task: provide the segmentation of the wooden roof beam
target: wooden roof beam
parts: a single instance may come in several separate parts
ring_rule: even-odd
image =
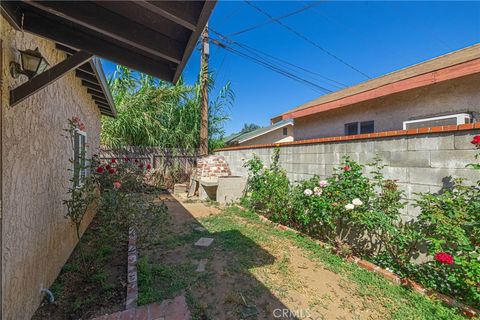
[[[200,35],[208,21],[209,18],[216,4],[216,1],[205,1],[203,8],[199,16],[197,24],[198,28],[191,34],[185,49],[184,57],[181,63],[179,64],[173,77],[173,83],[177,82],[181,75],[182,71],[186,65],[191,54],[200,36]]]
[[[192,31],[196,31],[197,28],[195,19],[186,9],[184,5],[179,8],[176,6],[174,1],[162,1],[152,2],[141,0],[134,3],[146,9],[162,16]],[[193,0],[192,3],[196,3]]]
[[[51,39],[62,44],[74,47],[89,52],[95,52],[96,55],[109,59],[138,71],[155,76],[162,79],[172,81],[174,74],[174,70],[163,63],[141,54],[132,51],[115,43],[108,41],[102,40],[98,38],[66,24],[60,24],[33,12],[25,12],[24,29],[29,32]]]
[[[82,81],[82,85],[90,89],[99,93],[99,94],[103,94],[103,91],[100,85],[96,85],[90,82],[83,80]]]
[[[78,2],[70,1],[29,1],[28,4],[32,6],[101,34],[116,41],[121,42],[172,62],[179,64],[182,58],[182,48],[181,44],[166,36],[148,29],[143,26],[116,14],[96,4],[85,1]]]
[[[80,70],[77,68],[76,72],[75,70],[75,75],[79,78],[83,80],[87,81],[91,83],[96,84],[98,85],[99,83],[96,77],[93,75]]]
[[[105,99],[105,97],[103,93],[101,92],[99,92],[90,88],[87,88],[87,93],[93,96],[94,96]]]
[[[97,102],[103,103],[107,105],[108,105],[108,101],[106,100],[107,99],[101,98],[97,96],[92,95],[92,99],[96,101]]]

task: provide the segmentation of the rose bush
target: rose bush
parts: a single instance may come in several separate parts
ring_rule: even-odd
[[[480,182],[474,185],[466,185],[463,180],[454,180],[452,186],[437,193],[419,193],[413,204],[421,210],[417,220],[402,219],[401,214],[406,205],[405,196],[394,180],[385,179],[382,172],[384,166],[378,158],[366,167],[346,157],[329,178],[322,180],[316,176],[293,184],[289,182],[286,173],[278,164],[280,151],[276,149],[269,168],[256,156],[243,164],[249,171],[247,191],[243,203],[274,221],[287,225],[330,244],[340,254],[354,253],[396,273],[403,277],[408,277],[427,287],[452,296],[478,308],[480,304]],[[412,259],[426,253],[427,257],[421,264]],[[480,136],[476,136],[471,142],[480,150]],[[475,163],[468,166],[480,170],[480,164]]]

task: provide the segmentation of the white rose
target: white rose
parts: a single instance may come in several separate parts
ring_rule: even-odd
[[[352,204],[356,206],[360,206],[364,204],[363,203],[360,199],[356,198],[352,200]]]
[[[309,196],[311,196],[313,193],[311,189],[305,189],[304,191],[304,195]]]
[[[350,204],[345,205],[345,209],[348,210],[353,210],[355,208],[354,204],[348,203]]]

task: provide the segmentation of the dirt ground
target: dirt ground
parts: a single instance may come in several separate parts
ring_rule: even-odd
[[[97,316],[123,310],[124,306],[126,289],[125,282],[127,271],[127,242],[126,229],[116,235],[104,234],[101,217],[96,216],[92,222],[50,289],[54,293],[55,303],[49,303],[45,300],[37,310],[32,319],[64,320],[69,319],[88,319]]]
[[[194,319],[241,319],[256,313],[251,319],[384,319],[381,308],[372,301],[355,293],[355,284],[326,268],[318,262],[311,260],[305,252],[285,239],[262,231],[262,226],[254,224],[238,216],[225,215],[221,209],[212,204],[169,195],[163,195],[156,201],[164,201],[169,210],[168,233],[154,245],[140,251],[140,258],[152,266],[151,270],[164,270],[138,276],[151,279],[148,283],[139,284],[141,300],[146,303],[154,299],[169,298],[179,294],[185,294]],[[199,249],[193,245],[200,237],[209,237],[215,240],[208,249]],[[197,265],[203,259],[207,259],[205,272],[196,272]],[[201,226],[207,228],[203,232],[195,229]],[[171,276],[164,276],[172,271]],[[159,295],[148,293],[164,293]]]

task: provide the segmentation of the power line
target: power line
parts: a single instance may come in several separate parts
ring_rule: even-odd
[[[281,16],[277,17],[271,18],[263,22],[244,29],[234,33],[228,35],[230,36],[234,36],[251,31],[253,30],[269,24],[294,15],[305,11],[309,9],[317,6],[321,4],[321,2],[315,2],[315,3],[307,5],[299,9]]]
[[[318,76],[324,80],[316,79],[329,85],[336,88],[341,89],[347,86],[347,85],[327,77],[323,76],[323,75],[287,61],[280,58],[275,57],[267,53],[239,42],[228,37],[212,29],[210,30],[223,40],[231,44],[237,45],[239,47],[250,52],[251,53],[258,56],[263,55],[269,58],[277,61],[281,63],[285,64],[309,74]],[[265,59],[264,57],[261,58]]]
[[[315,42],[296,30],[282,22],[277,20],[274,21],[288,30],[292,33],[311,44],[330,56],[348,67],[353,70],[371,80],[371,77],[357,68],[350,64],[345,61],[339,57],[327,50]],[[247,4],[259,12],[271,19],[276,19],[268,13],[262,9],[258,7],[248,0],[244,0]]]
[[[287,70],[283,69],[279,66],[260,58],[252,56],[246,53],[233,48],[217,39],[210,39],[213,44],[230,52],[252,61],[265,67],[284,76],[308,86],[315,90],[324,93],[328,93],[332,91],[328,89],[315,83],[300,77],[292,73]]]

